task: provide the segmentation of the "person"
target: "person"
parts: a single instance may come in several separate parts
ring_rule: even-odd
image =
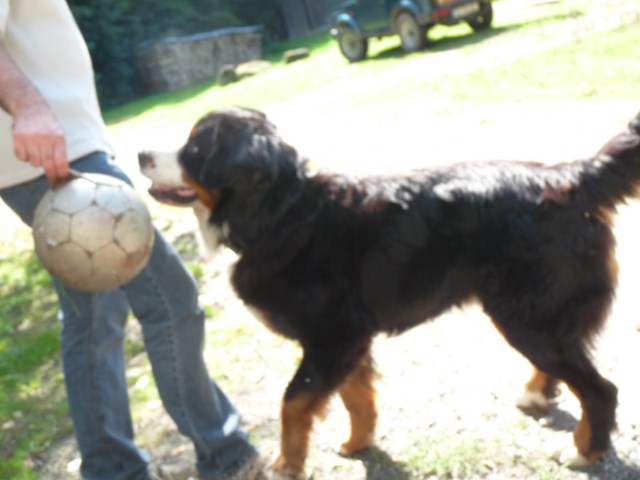
[[[251,480],[260,476],[262,467],[256,449],[249,443],[234,406],[208,374],[203,358],[204,314],[198,303],[196,283],[173,249],[157,231],[149,263],[136,278],[119,289],[98,293],[86,293],[74,290],[53,279],[62,315],[61,350],[67,396],[81,459],[80,475],[89,480],[137,480],[154,478],[148,454],[135,445],[128,397],[123,350],[124,327],[130,308],[141,324],[143,339],[163,405],[181,432],[193,442],[196,454],[196,467],[201,478]],[[70,166],[77,171],[108,174],[131,183],[127,176],[113,161],[113,152],[99,108],[90,56],[85,42],[65,0],[0,0],[0,167],[0,197],[30,226],[37,202],[51,186],[68,178]]]

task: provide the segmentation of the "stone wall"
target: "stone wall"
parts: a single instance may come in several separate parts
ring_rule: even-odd
[[[137,65],[149,91],[153,92],[178,89],[209,78],[215,78],[222,67],[226,65],[234,65],[262,58],[261,26],[252,26],[223,29],[186,36],[165,38],[155,42],[142,45],[137,49]]]

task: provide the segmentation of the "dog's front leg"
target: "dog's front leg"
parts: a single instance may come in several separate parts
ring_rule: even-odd
[[[281,417],[281,448],[280,455],[275,464],[274,468],[278,473],[288,477],[297,478],[302,477],[304,470],[304,465],[307,454],[310,434],[314,415],[322,415],[328,400],[329,396],[303,393],[291,399],[285,399],[282,404]]]
[[[281,448],[279,457],[274,466],[274,470],[281,475],[287,477],[298,478],[303,475],[305,462],[314,416],[322,416],[333,389],[328,385],[324,376],[320,374],[322,368],[313,367],[306,355],[287,389],[281,411]]]
[[[352,417],[352,421],[356,417],[353,442],[347,442],[352,451],[368,446],[375,422],[375,407],[373,401],[372,380],[374,376],[372,361],[370,357],[370,338],[346,338],[329,342],[305,348],[303,359],[296,373],[287,388],[282,407],[281,453],[274,467],[278,473],[298,478],[304,471],[304,464],[307,454],[310,434],[314,416],[322,416],[331,395],[339,388]],[[365,412],[358,412],[361,402],[354,397],[364,393],[371,402]],[[358,416],[363,413],[367,418],[364,424]]]
[[[350,455],[370,447],[373,443],[377,418],[375,381],[376,376],[371,355],[366,353],[356,368],[339,387],[339,392],[345,406],[349,412],[351,423],[351,431],[350,438],[342,444],[340,452],[345,455]]]

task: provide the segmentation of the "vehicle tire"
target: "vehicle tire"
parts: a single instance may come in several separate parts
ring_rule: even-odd
[[[367,56],[368,46],[368,41],[352,28],[344,28],[339,32],[337,39],[340,50],[344,57],[351,62],[356,62],[362,60]]]
[[[427,35],[426,37],[427,28],[419,24],[415,17],[410,12],[402,12],[396,17],[395,24],[396,31],[400,37],[403,51],[408,52],[406,53],[415,52],[424,49],[427,44]]]
[[[468,22],[469,26],[475,31],[481,31],[490,28],[492,22],[493,16],[493,11],[491,1],[482,2],[480,11],[477,17],[473,20]]]

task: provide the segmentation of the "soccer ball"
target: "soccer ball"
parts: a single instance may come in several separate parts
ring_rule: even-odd
[[[144,267],[149,259],[154,241],[154,231],[149,214],[144,204],[129,185],[118,179],[106,175],[82,173],[77,174],[69,181],[59,186],[55,186],[44,195],[34,212],[33,233],[36,253],[43,264],[53,276],[72,288],[84,291],[104,291],[119,287],[134,278]]]

